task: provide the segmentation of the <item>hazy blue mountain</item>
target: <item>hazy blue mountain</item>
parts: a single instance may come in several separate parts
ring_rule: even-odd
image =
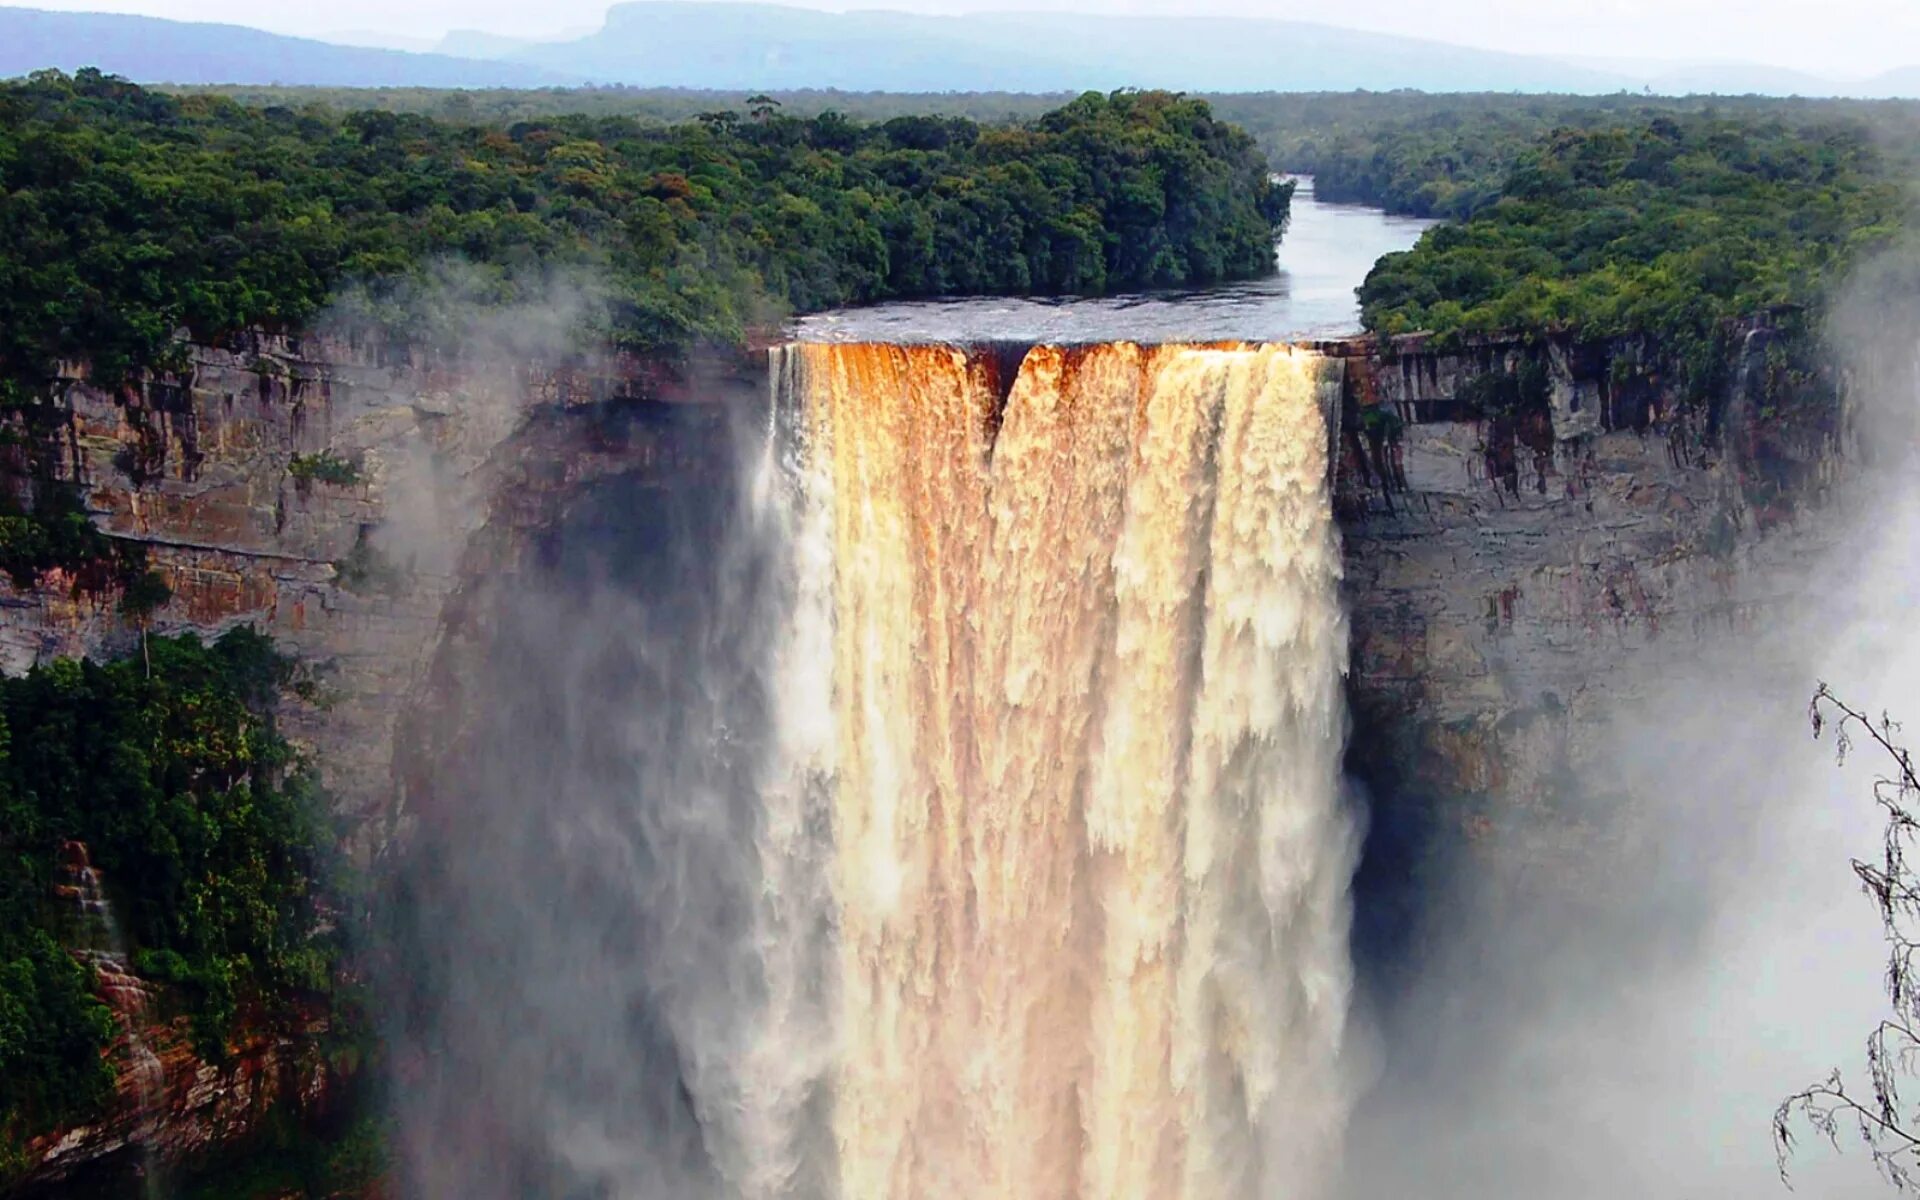
[[[0,78],[50,67],[72,70],[89,65],[142,82],[203,83],[280,83],[337,86],[409,85],[434,87],[535,86],[575,82],[579,77],[527,64],[477,61],[438,55],[349,46],[279,35],[241,26],[173,21],[134,16],[0,8]]]
[[[336,45],[354,47],[398,50],[402,51],[428,53],[438,51],[437,39],[426,37],[418,37],[372,29],[331,30],[318,36],[317,40]]]
[[[511,87],[593,82],[728,90],[829,88],[928,92],[1001,90],[1054,92],[1134,86],[1213,91],[1392,89],[1581,92],[1641,91],[1920,97],[1920,66],[1859,83],[1840,83],[1793,71],[1741,63],[1659,63],[1618,60],[1561,61],[1299,22],[1219,17],[1125,17],[1016,12],[949,17],[878,11],[833,13],[774,4],[651,0],[615,6],[600,31],[539,42],[466,29],[449,33],[427,54],[369,46],[378,33],[341,35],[350,45],[284,36],[239,26],[0,7],[0,78],[46,67],[94,66],[144,82],[450,87]]]
[[[492,60],[502,58],[536,45],[571,40],[587,36],[595,30],[577,27],[545,37],[529,37],[505,35],[473,29],[458,29],[450,31],[428,48],[436,53],[466,58]]]
[[[657,0],[615,6],[601,32],[571,41],[536,45],[514,53],[513,60],[579,74],[604,83],[730,88],[815,86],[862,90],[1068,90],[1134,86],[1226,91],[1379,89],[1581,91],[1616,90],[1630,81],[1617,74],[1574,67],[1550,60],[1297,22],[1214,17],[1118,17],[1044,13],[978,14],[954,17],[871,11],[835,13],[772,5]]]
[[[1787,95],[1822,96],[1851,93],[1851,87],[1810,74],[1783,68],[1736,62],[1714,62],[1668,66],[1651,63],[1639,76],[1657,94]]]
[[[1876,98],[1893,97],[1920,98],[1920,65],[1899,69],[1885,73],[1868,82],[1860,94]]]

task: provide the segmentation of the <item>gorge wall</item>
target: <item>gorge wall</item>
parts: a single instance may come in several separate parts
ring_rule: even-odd
[[[314,749],[344,815],[369,821],[367,853],[382,835],[377,818],[388,810],[395,731],[422,679],[462,581],[484,574],[515,530],[542,525],[570,491],[610,472],[644,472],[668,481],[679,472],[725,470],[718,433],[729,396],[757,396],[764,379],[731,375],[738,363],[704,363],[700,390],[619,359],[536,364],[441,356],[346,339],[259,337],[237,347],[196,347],[182,380],[109,391],[90,386],[82,366],[69,371],[70,419],[59,433],[58,476],[79,485],[98,526],[143,548],[174,594],[150,621],[153,633],[192,631],[211,636],[237,625],[254,624],[321,673],[325,703],[293,705],[294,734]],[[90,595],[58,573],[25,592],[0,583],[0,669],[15,673],[56,657],[124,652],[137,646],[138,632],[118,611],[112,594]]]
[[[314,690],[282,698],[282,728],[312,756],[362,865],[391,840],[404,811],[406,755],[394,751],[433,729],[421,696],[454,692],[458,679],[427,681],[441,644],[462,637],[462,599],[599,476],[638,473],[659,482],[723,471],[724,401],[737,389],[757,397],[763,378],[733,379],[734,362],[704,363],[701,393],[618,358],[539,365],[399,351],[376,341],[261,336],[237,346],[193,348],[190,370],[179,379],[112,391],[91,386],[81,365],[68,369],[68,418],[54,432],[58,476],[78,485],[97,525],[141,547],[173,596],[149,621],[150,633],[216,635],[235,626],[258,626],[313,673]],[[195,1159],[252,1136],[278,1108],[320,1115],[340,1088],[323,1046],[330,1033],[323,1013],[292,1029],[241,1024],[218,1062],[197,1055],[181,1021],[120,1000],[155,990],[129,974],[105,994],[117,1017],[163,1058],[165,1117],[149,1122],[132,1072],[123,1069],[114,1111],[97,1125],[58,1131],[33,1142],[23,1189],[58,1194],[101,1160],[120,1156],[150,1123],[149,1147],[167,1160]],[[56,571],[28,590],[0,583],[0,668],[12,674],[60,657],[138,654],[141,632],[106,593]]]
[[[1430,891],[1450,875],[1491,881],[1485,891],[1514,906],[1604,882],[1582,876],[1596,839],[1623,839],[1629,817],[1609,810],[1607,754],[1619,752],[1623,728],[1663,675],[1798,602],[1815,582],[1799,569],[1830,533],[1822,514],[1839,479],[1848,430],[1831,402],[1781,403],[1768,367],[1769,329],[1748,330],[1721,395],[1703,409],[1684,408],[1663,382],[1640,371],[1641,345],[1548,346],[1546,394],[1518,411],[1477,412],[1461,401],[1475,379],[1518,365],[1527,349],[1498,342],[1433,353],[1416,338],[1350,361],[1339,493],[1354,638],[1349,693],[1356,728],[1347,767],[1367,787],[1375,818],[1360,882],[1362,953],[1404,967]]]
[[[1831,414],[1788,421],[1762,411],[1764,330],[1753,332],[1720,405],[1685,414],[1657,379],[1614,367],[1632,354],[1619,348],[1551,347],[1545,404],[1489,414],[1459,404],[1468,383],[1516,360],[1521,348],[1495,343],[1445,353],[1418,344],[1325,343],[1343,381],[1336,488],[1352,634],[1350,769],[1370,786],[1375,814],[1362,881],[1362,937],[1389,943],[1412,927],[1422,876],[1461,855],[1492,873],[1575,862],[1587,827],[1553,812],[1546,798],[1605,743],[1601,723],[1666,656],[1777,601],[1774,570],[1819,535],[1807,512],[1831,481],[1843,432]],[[761,365],[714,361],[677,380],[620,361],[536,366],[441,358],[340,339],[261,339],[242,347],[196,349],[191,374],[173,386],[102,392],[74,370],[61,470],[83,488],[98,524],[144,546],[175,594],[151,622],[156,633],[257,624],[320,672],[326,704],[290,700],[289,730],[313,750],[364,862],[406,831],[416,772],[455,731],[484,608],[474,598],[513,587],[512,569],[529,542],[599,480],[624,479],[667,490],[734,470],[733,413],[764,412],[767,381]],[[0,588],[0,666],[14,672],[57,656],[127,651],[139,636],[112,604],[55,577],[26,592]],[[182,1127],[222,1104],[222,1138],[243,1137],[276,1097],[241,1055],[229,1069],[184,1063],[168,1077],[202,1079],[192,1096],[167,1097]],[[68,1131],[41,1177],[119,1143],[108,1132]],[[323,1090],[308,1073],[286,1072],[310,1096]]]

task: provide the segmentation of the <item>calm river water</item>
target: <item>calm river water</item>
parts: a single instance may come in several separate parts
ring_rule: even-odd
[[[980,298],[897,302],[818,314],[796,321],[793,335],[800,340],[908,342],[994,340],[1058,342],[1221,340],[1284,341],[1358,333],[1359,313],[1354,291],[1381,255],[1410,248],[1433,222],[1389,215],[1373,208],[1319,203],[1313,198],[1311,180],[1303,179],[1293,202],[1290,224],[1277,252],[1278,273],[1264,279],[1214,288],[1077,299]]]

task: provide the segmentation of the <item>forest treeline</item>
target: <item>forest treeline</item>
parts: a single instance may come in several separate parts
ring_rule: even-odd
[[[668,126],[625,116],[555,115],[494,126],[377,109],[254,107],[211,95],[167,95],[93,72],[45,73],[0,88],[0,389],[43,390],[59,360],[85,358],[107,382],[164,358],[177,328],[209,341],[242,327],[299,328],[347,282],[377,286],[447,256],[481,266],[503,297],[517,276],[581,266],[605,287],[605,333],[636,350],[670,354],[701,338],[737,342],[752,323],[778,313],[907,296],[1010,292],[1056,294],[1218,281],[1267,273],[1289,196],[1245,134],[1214,118],[1205,102],[1163,93],[1086,94],[1023,124],[986,127],[965,118],[907,116],[867,124],[833,111],[789,117],[769,98]]]
[[[1520,153],[1463,220],[1431,229],[1413,250],[1381,259],[1360,289],[1365,326],[1378,333],[1569,335],[1585,339],[1640,337],[1658,359],[1683,371],[1682,397],[1704,399],[1721,385],[1734,329],[1741,320],[1767,317],[1808,335],[1853,267],[1896,243],[1909,222],[1911,200],[1868,130],[1857,122],[1793,123],[1696,114],[1585,128],[1561,128]]]
[[[1920,165],[1920,102],[1722,96],[1660,97],[1626,93],[1596,96],[1388,92],[1329,95],[1214,96],[1215,111],[1250,131],[1271,159],[1289,171],[1313,176],[1318,199],[1374,205],[1401,215],[1461,219],[1495,199],[1517,161],[1559,131],[1641,128],[1656,120],[1717,120],[1744,126],[1820,131],[1842,125],[1859,129],[1893,164]]]
[[[139,620],[166,596],[136,550],[97,531],[77,494],[34,457],[36,427],[58,426],[59,364],[83,360],[106,387],[179,365],[179,332],[213,343],[245,329],[299,330],[351,285],[375,300],[455,258],[471,267],[485,302],[564,271],[594,282],[596,303],[579,334],[670,357],[699,341],[735,342],[781,312],[895,297],[984,292],[1065,293],[1219,281],[1269,273],[1290,196],[1245,134],[1214,118],[1205,102],[1163,93],[1085,94],[1023,123],[986,126],[962,117],[900,116],[873,124],[830,111],[791,117],[766,97],[675,124],[575,113],[490,124],[371,109],[243,105],[222,97],[169,95],[89,71],[0,84],[0,500],[0,571],[24,589],[58,568],[83,588],[122,593],[122,611]],[[119,1032],[91,965],[66,949],[93,939],[60,864],[84,843],[102,871],[134,969],[162,988],[160,1017],[184,1016],[201,1053],[217,1062],[238,1021],[275,1021],[303,1004],[331,1004],[336,948],[316,880],[333,842],[310,778],[273,720],[290,669],[261,637],[241,630],[208,647],[192,639],[147,638],[144,653],[106,665],[64,660],[0,682],[0,1190],[21,1169],[28,1138],[98,1116],[114,1092],[113,1066],[102,1054]]]
[[[1317,200],[1371,204],[1393,213],[1443,219],[1458,227],[1433,232],[1413,254],[1382,263],[1365,290],[1367,328],[1379,331],[1644,334],[1698,369],[1697,387],[1713,385],[1707,361],[1723,354],[1727,321],[1793,305],[1812,315],[1853,264],[1913,223],[1904,193],[1920,175],[1920,102],[1760,97],[1674,97],[1359,92],[1207,95],[1215,117],[1245,129],[1277,170],[1313,176]],[[451,92],[422,90],[229,89],[244,102],[377,103],[468,122],[578,108],[658,122],[682,119],[726,102],[719,93],[617,87],[577,90]],[[782,93],[780,98],[798,113],[830,108],[884,121],[908,114],[959,114],[985,123],[1026,121],[1061,98],[1000,93],[899,95],[825,92]]]
[[[337,911],[314,880],[341,876],[322,867],[337,855],[337,843],[308,770],[278,729],[274,710],[295,669],[262,635],[240,629],[207,646],[193,637],[152,638],[143,653],[107,664],[64,660],[0,681],[0,1191],[27,1163],[24,1144],[36,1134],[97,1118],[114,1096],[115,1068],[105,1053],[121,1030],[88,964],[68,952],[75,945],[124,951],[142,979],[165,985],[154,1019],[184,1016],[200,1055],[219,1065],[238,1022],[272,1025],[297,1017],[299,1005],[325,1009],[336,1001]],[[99,872],[111,913],[89,912],[76,875],[81,848]]]
[[[1727,322],[1792,305],[1813,312],[1851,265],[1909,223],[1901,181],[1920,176],[1920,102],[1731,97],[1363,93],[1209,95],[1214,115],[1245,129],[1275,168],[1314,176],[1316,198],[1450,221],[1410,254],[1383,261],[1363,291],[1367,327],[1380,332],[1645,334],[1697,369],[1696,387],[1712,386],[1708,361],[1724,355]],[[425,113],[456,124],[521,119],[576,109],[658,123],[694,118],[728,102],[720,93],[618,87],[521,91],[226,89],[243,103],[369,104]],[[1027,122],[1064,98],[997,93],[918,95],[787,92],[778,97],[794,112],[844,111],[882,122],[939,114],[983,122]]]
[[[1798,123],[1853,121],[1873,130],[1877,142],[1908,164],[1920,164],[1920,101],[1786,98],[1752,96],[1563,95],[1386,91],[1337,93],[1197,93],[1219,118],[1247,131],[1277,171],[1314,176],[1319,199],[1368,204],[1406,215],[1459,218],[1493,195],[1516,158],[1556,129],[1633,125],[1664,115]],[[257,107],[320,105],[343,110],[370,108],[422,114],[448,121],[497,124],[569,114],[624,117],[667,124],[738,106],[739,96],[729,92],[624,86],[530,89],[348,88],[229,86],[181,90],[217,94]],[[959,116],[985,124],[1029,122],[1073,99],[1070,95],[1011,93],[867,93],[821,89],[774,92],[789,114],[804,116],[830,110],[873,122],[901,116]]]

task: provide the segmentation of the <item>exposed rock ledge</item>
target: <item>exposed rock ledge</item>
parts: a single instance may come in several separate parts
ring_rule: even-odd
[[[1626,664],[1653,642],[1739,622],[1767,599],[1757,589],[1771,560],[1794,553],[1792,511],[1831,477],[1839,431],[1831,422],[1781,430],[1755,420],[1751,395],[1729,395],[1710,439],[1649,379],[1611,369],[1618,348],[1552,347],[1550,413],[1532,426],[1495,429],[1456,404],[1460,385],[1518,353],[1498,341],[1443,354],[1413,343],[1344,342],[1318,347],[1348,361],[1339,491],[1354,631],[1355,765],[1372,780],[1386,820],[1395,803],[1425,805],[1464,842],[1482,842],[1594,743],[1582,721],[1627,684]],[[726,405],[690,403],[764,395],[761,369],[734,362],[704,364],[696,387],[629,363],[552,367],[440,361],[347,342],[262,338],[240,349],[196,348],[189,377],[178,384],[113,395],[74,377],[63,465],[109,533],[143,542],[175,592],[152,626],[160,633],[258,624],[290,652],[321,666],[336,703],[289,712],[288,733],[315,751],[364,858],[403,827],[404,781],[394,776],[395,748],[444,638],[458,635],[462,586],[512,561],[523,533],[542,528],[585,481],[616,472],[673,478],[729,470]],[[191,1060],[181,1029],[161,1026],[149,1038],[167,1056],[169,1129],[158,1143],[173,1157],[242,1138],[281,1096],[319,1088],[309,1031],[241,1042],[223,1069]],[[128,649],[136,638],[107,599],[76,598],[65,580],[20,593],[0,585],[0,667],[13,672],[52,657]],[[124,1145],[138,1113],[125,1104],[109,1122],[52,1137],[39,1150],[55,1165],[107,1154]],[[356,466],[348,484],[296,477],[295,457],[324,455]],[[1404,425],[1398,443],[1369,441],[1367,410],[1393,411]]]
[[[702,391],[631,360],[557,367],[403,356],[374,343],[260,337],[238,350],[195,346],[189,375],[178,383],[112,392],[90,386],[76,367],[67,396],[73,414],[60,456],[62,473],[81,485],[100,527],[143,545],[175,595],[153,620],[152,631],[218,633],[239,624],[257,624],[286,650],[322,668],[331,706],[290,712],[288,732],[317,753],[331,794],[349,817],[365,818],[371,839],[389,795],[394,725],[431,654],[444,608],[472,554],[480,530],[539,522],[545,507],[593,472],[705,470],[716,441],[686,434],[686,427],[719,423],[712,410],[696,418],[611,419],[614,410],[674,413],[690,401],[757,384],[728,362],[701,363]],[[58,575],[23,593],[0,582],[0,670],[16,673],[41,660],[129,649],[137,639],[108,596],[86,596]],[[353,465],[351,483],[300,478],[294,464],[322,457]]]
[[[116,536],[141,543],[174,595],[152,620],[153,632],[214,634],[254,624],[320,673],[322,704],[286,699],[282,728],[312,754],[365,862],[399,827],[403,787],[393,776],[395,738],[418,694],[463,582],[511,560],[522,532],[544,527],[573,491],[599,474],[636,472],[660,478],[721,469],[725,405],[701,403],[765,384],[734,361],[697,363],[700,388],[631,360],[550,366],[404,356],[376,344],[261,337],[240,348],[195,347],[184,379],[112,392],[90,386],[81,367],[69,371],[71,420],[60,433],[59,473],[80,485],[98,525]],[[34,1143],[23,1195],[65,1195],[66,1180],[102,1161],[124,1159],[135,1140],[164,1167],[246,1140],[280,1106],[310,1117],[324,1109],[330,1076],[318,1048],[327,1031],[322,1017],[269,1030],[245,1024],[218,1065],[196,1057],[183,1022],[149,1018],[145,1004],[121,1018],[162,1061],[165,1095],[142,1099],[125,1032],[113,1048],[121,1079],[114,1111],[100,1123],[56,1132]],[[58,574],[23,592],[0,581],[0,670],[15,673],[56,657],[124,653],[138,642],[111,595],[87,595]],[[111,1003],[150,988],[117,964],[102,970],[102,993]],[[352,464],[348,483],[300,477],[296,460]]]

